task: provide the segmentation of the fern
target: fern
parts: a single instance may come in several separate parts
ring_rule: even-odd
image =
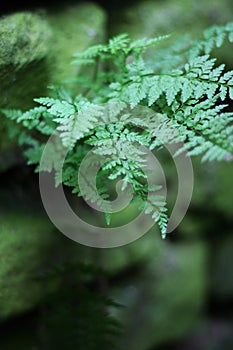
[[[233,40],[233,22],[232,22],[222,26],[213,26],[205,30],[203,34],[204,38],[201,40],[194,41],[189,53],[190,56],[196,56],[203,52],[203,53],[208,54],[216,47],[218,48],[221,47],[225,39],[228,39],[232,44]]]
[[[231,160],[233,153],[233,114],[227,110],[228,105],[226,101],[233,100],[233,71],[227,71],[224,64],[217,65],[216,59],[210,55],[213,49],[222,45],[226,38],[233,43],[233,23],[229,23],[224,26],[215,26],[204,31],[203,38],[195,41],[185,37],[171,44],[172,37],[168,35],[152,39],[143,39],[131,41],[127,34],[122,34],[110,39],[108,43],[92,46],[83,52],[74,54],[73,64],[91,65],[90,74],[82,75],[73,78],[74,88],[68,91],[64,88],[54,88],[50,97],[34,99],[40,105],[26,112],[7,110],[2,111],[8,118],[22,125],[25,130],[34,130],[35,134],[21,133],[20,143],[27,146],[26,154],[31,164],[39,163],[45,140],[39,136],[57,134],[59,142],[51,150],[51,156],[37,170],[55,170],[56,184],[63,183],[72,187],[74,193],[96,203],[105,210],[107,223],[110,224],[111,210],[108,189],[105,183],[109,180],[122,179],[122,189],[125,189],[129,183],[134,192],[134,200],[140,204],[139,208],[145,210],[158,224],[164,238],[168,219],[165,199],[155,192],[152,196],[148,196],[149,189],[146,183],[146,149],[154,150],[162,148],[165,143],[182,142],[183,146],[179,148],[176,154],[186,152],[191,156],[201,156],[202,161]],[[85,156],[93,148],[93,154],[88,169],[99,162],[100,170],[97,175],[97,189],[91,189],[86,184],[84,193],[80,188],[76,175]],[[61,164],[56,146],[67,153],[63,166],[63,173],[60,169]],[[153,60],[144,55],[148,49],[154,52]],[[140,106],[147,107],[147,113],[141,113]],[[78,86],[80,93],[76,95],[76,86]],[[163,45],[159,45],[161,41],[165,41]]]
[[[101,269],[91,264],[84,264],[74,258],[74,261],[56,262],[56,266],[52,265],[32,279],[37,279],[45,285],[52,280],[61,281],[67,288],[59,288],[44,296],[41,303],[43,311],[40,315],[39,321],[43,326],[43,336],[42,340],[43,348],[50,349],[66,349],[68,350],[76,348],[82,350],[93,350],[100,349],[107,350],[111,349],[120,350],[119,338],[122,334],[123,326],[112,311],[116,310],[122,306],[112,300],[102,292],[101,283],[102,279],[107,282],[107,273]]]
[[[45,321],[45,325],[48,347],[50,349],[64,350],[63,349],[71,350],[75,348],[82,350],[90,349],[91,350],[101,349],[106,350],[111,349],[115,350],[119,349],[118,343],[118,339],[122,332],[120,322],[110,314],[109,309],[118,306],[118,305],[106,297],[99,295],[95,292],[91,291],[91,292],[84,288],[81,289],[76,287],[72,292],[66,291],[65,295],[61,295],[60,298],[55,299],[56,303],[49,304],[50,310]],[[75,299],[72,293],[75,294]]]

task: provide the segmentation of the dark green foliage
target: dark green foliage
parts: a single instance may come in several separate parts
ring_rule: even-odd
[[[121,327],[119,322],[114,317],[109,314],[109,308],[117,305],[106,297],[99,295],[95,292],[88,291],[88,289],[83,287],[78,289],[68,290],[57,298],[54,299],[52,305],[48,304],[48,314],[45,321],[45,325],[47,333],[48,347],[50,349],[68,349],[92,350],[101,349],[105,350],[114,349],[119,349],[117,346],[117,339],[121,333]]]
[[[92,46],[82,53],[75,54],[74,64],[91,66],[90,75],[74,77],[73,81],[82,93],[76,95],[72,89],[54,88],[52,97],[34,99],[40,106],[26,112],[4,110],[7,117],[23,125],[25,129],[37,131],[38,135],[20,134],[20,143],[29,146],[26,153],[30,163],[38,164],[45,144],[44,136],[56,134],[59,141],[54,146],[67,151],[62,174],[59,156],[55,149],[51,151],[51,156],[36,169],[50,171],[55,168],[57,186],[60,182],[73,187],[73,192],[81,195],[76,176],[83,158],[94,147],[92,162],[88,166],[95,164],[95,156],[104,157],[105,161],[97,176],[97,186],[102,198],[109,198],[108,190],[105,185],[107,179],[116,180],[121,176],[124,190],[129,183],[133,190],[135,199],[139,201],[140,208],[145,208],[145,212],[151,215],[159,225],[163,236],[166,232],[167,216],[163,197],[155,193],[160,189],[159,185],[153,189],[153,194],[148,201],[147,194],[152,190],[145,183],[145,154],[143,147],[152,150],[163,148],[165,142],[183,142],[177,153],[187,152],[190,156],[201,155],[203,161],[224,160],[231,160],[233,152],[233,113],[226,110],[227,105],[226,101],[233,98],[233,71],[226,71],[224,63],[218,66],[215,59],[210,56],[212,50],[222,45],[225,38],[233,42],[233,22],[223,26],[215,26],[206,30],[200,40],[182,40],[172,43],[169,35],[153,39],[142,39],[132,42],[127,34],[122,34],[109,40],[108,44]],[[137,106],[148,107],[154,113],[137,114]],[[144,53],[154,45],[154,60],[147,59]],[[99,200],[86,188],[85,197],[95,203]],[[107,213],[111,211],[108,203],[103,209]],[[166,134],[166,130],[173,130],[176,132]],[[109,224],[110,215],[106,215]]]
[[[122,332],[122,325],[114,315],[115,309],[121,307],[106,296],[102,286],[107,283],[107,273],[94,265],[82,263],[76,260],[73,262],[66,262],[60,263],[56,266],[51,266],[35,278],[45,284],[52,279],[58,279],[62,281],[62,286],[42,300],[40,318],[41,329],[38,336],[41,339],[43,348],[60,350],[67,349],[93,350],[100,349],[106,350],[113,349],[119,349],[118,339]]]

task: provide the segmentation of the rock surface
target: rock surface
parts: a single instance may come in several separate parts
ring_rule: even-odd
[[[9,317],[29,310],[38,304],[45,292],[44,285],[38,277],[40,274],[43,264],[46,264],[46,251],[53,240],[52,225],[43,217],[30,214],[10,212],[3,214],[1,211],[0,238],[0,287],[1,291],[0,298],[0,319],[4,319]]]
[[[61,84],[64,79],[72,77],[77,73],[77,68],[71,65],[72,55],[75,52],[84,50],[90,45],[100,42],[105,38],[105,14],[99,6],[90,3],[73,6],[61,6],[47,13],[43,10],[38,13],[25,12],[13,14],[0,18],[0,108],[26,109],[30,108],[34,105],[33,98],[48,95],[47,87],[51,85]],[[8,149],[9,159],[9,166],[15,162],[15,147],[8,138],[4,124],[4,116],[0,115],[1,120],[0,131],[0,157],[4,157],[3,151]],[[8,167],[6,163],[2,170]]]

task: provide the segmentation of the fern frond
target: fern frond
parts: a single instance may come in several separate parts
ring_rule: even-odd
[[[4,114],[13,121],[22,124],[24,128],[19,140],[21,144],[28,146],[27,156],[32,164],[38,162],[44,145],[38,134],[46,135],[57,134],[60,144],[52,146],[47,159],[39,169],[51,171],[54,167],[57,186],[61,182],[73,188],[73,192],[79,196],[83,194],[87,199],[103,207],[109,224],[111,210],[109,202],[105,200],[109,197],[106,181],[122,178],[124,190],[130,183],[136,198],[140,199],[146,211],[159,225],[164,236],[168,219],[164,201],[155,193],[148,202],[145,194],[148,189],[146,183],[146,149],[153,150],[162,148],[167,143],[181,143],[176,155],[185,152],[191,156],[201,156],[203,161],[233,160],[233,114],[225,110],[229,107],[225,100],[233,100],[233,71],[227,71],[224,64],[216,65],[216,59],[209,56],[213,49],[222,45],[226,38],[233,43],[233,23],[229,23],[224,26],[214,26],[205,31],[202,38],[194,41],[187,37],[163,47],[157,46],[152,60],[143,56],[147,49],[169,38],[169,35],[150,39],[142,38],[133,42],[127,34],[121,34],[110,39],[107,43],[93,46],[81,53],[75,53],[73,63],[94,66],[90,73],[80,74],[72,81],[84,90],[77,96],[70,90],[52,87],[53,97],[38,98],[34,100],[40,105],[26,112],[3,110]],[[84,191],[79,185],[76,174],[82,167],[82,161],[92,148],[93,153],[88,166],[91,174],[94,166],[99,166],[95,189],[88,187],[88,183],[84,183]],[[56,153],[68,151],[64,165]],[[36,130],[35,137],[28,134],[27,129]],[[102,164],[99,159],[105,160]],[[63,173],[60,168],[63,165]]]
[[[189,52],[189,57],[194,57],[199,55],[203,53],[208,54],[216,47],[218,48],[222,46],[223,43],[226,38],[230,41],[228,42],[233,42],[233,22],[230,22],[225,25],[221,26],[216,25],[209,28],[205,30],[203,34],[204,38],[201,40],[197,40],[192,43],[192,46]]]
[[[1,111],[5,116],[11,120],[18,122],[19,118],[23,115],[23,112],[20,110],[5,109],[1,109]]]
[[[143,38],[133,41],[129,47],[131,52],[141,53],[147,50],[147,48],[155,45],[170,38],[171,36],[171,34],[167,35],[165,35],[150,39],[146,38]]]
[[[74,57],[76,57],[81,60],[81,59],[85,60],[86,59],[90,59],[95,58],[103,52],[105,52],[107,49],[107,47],[108,46],[99,44],[100,45],[95,45],[88,48],[83,52],[74,53],[73,56]]]
[[[145,199],[140,207],[142,210],[143,208],[146,215],[150,215],[154,221],[158,224],[159,227],[161,232],[162,238],[166,238],[166,233],[167,229],[168,219],[166,204],[164,197],[164,196],[156,194],[155,190],[156,191],[159,191],[161,188],[161,186],[156,186],[154,193],[149,195],[146,200]]]
[[[37,98],[33,100],[36,102],[37,102],[42,105],[47,107],[47,112],[56,117],[61,116],[59,117],[66,118],[67,118],[74,114],[76,111],[73,104],[72,103],[68,103],[66,100],[62,100],[50,98],[46,97],[47,98]]]
[[[210,101],[205,101],[193,106],[191,105],[187,106],[187,105],[180,107],[173,119],[177,121],[175,127],[183,136],[184,146],[177,151],[177,155],[187,150],[189,155],[203,155],[202,160],[223,160],[231,154],[233,155],[233,142],[232,127],[233,117],[232,113],[222,112],[226,105],[212,106]]]
[[[56,118],[55,121],[59,123],[57,129],[60,133],[61,138],[64,146],[72,149],[77,141],[82,138],[93,129],[98,123],[98,118],[102,118],[101,117],[103,113],[103,107],[96,105],[89,105],[86,107],[84,107],[74,114],[69,116],[68,118]]]
[[[84,264],[76,259],[64,262],[57,262],[44,271],[34,278],[38,279],[42,284],[52,280],[58,280],[62,283],[66,283],[67,288],[57,288],[48,295],[44,296],[42,302],[47,311],[46,314],[41,315],[42,319],[40,321],[44,324],[43,331],[44,337],[43,343],[46,348],[60,350],[71,350],[75,349],[86,350],[94,350],[98,349],[107,350],[119,350],[119,338],[122,333],[122,325],[113,312],[122,306],[101,293],[98,282],[100,278],[107,278],[107,273],[93,264]],[[91,288],[93,281],[98,288]],[[67,282],[67,275],[69,280],[73,282]]]
[[[115,83],[110,85],[112,91],[110,94],[110,98],[114,101],[120,100],[131,104],[133,107],[140,103],[146,98],[149,107],[152,106],[164,93],[168,105],[172,104],[179,94],[182,102],[188,100],[191,96],[195,97],[197,101],[206,95],[210,99],[219,93],[221,100],[225,100],[227,93],[231,99],[233,96],[233,71],[229,71],[223,74],[222,73],[225,66],[223,64],[215,68],[214,67],[216,59],[209,59],[208,55],[195,58],[185,65],[182,69],[176,70],[169,74],[157,75],[149,70],[143,70],[141,60],[139,65],[132,64],[128,66],[128,75],[127,80],[123,85]],[[137,76],[135,73],[136,71],[142,73]]]

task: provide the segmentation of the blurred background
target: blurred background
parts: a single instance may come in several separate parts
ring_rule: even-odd
[[[57,231],[47,217],[41,202],[37,177],[32,166],[27,166],[21,150],[7,135],[2,114],[0,128],[0,350],[114,349],[155,350],[233,350],[233,275],[230,268],[233,263],[233,189],[232,183],[233,163],[201,163],[199,158],[193,159],[195,184],[191,205],[182,223],[166,240],[161,240],[158,229],[154,227],[140,239],[127,246],[110,249],[99,249],[82,246],[70,240]],[[132,38],[149,37],[174,32],[180,35],[189,33],[195,38],[208,26],[225,23],[233,20],[233,0],[204,0],[200,2],[195,0],[113,1],[102,0],[90,2],[81,1],[22,1],[17,3],[2,0],[0,6],[0,108],[30,108],[34,97],[47,95],[47,85],[56,84],[75,73],[69,64],[72,54],[122,32],[128,32]],[[177,188],[177,180],[173,161],[162,155],[160,160],[168,180],[169,200],[173,204]],[[228,69],[233,69],[232,46],[226,44],[214,53],[220,63],[225,63]],[[119,215],[115,222],[119,225],[128,220],[133,209],[129,209]],[[99,221],[92,212],[87,213],[91,220]]]

